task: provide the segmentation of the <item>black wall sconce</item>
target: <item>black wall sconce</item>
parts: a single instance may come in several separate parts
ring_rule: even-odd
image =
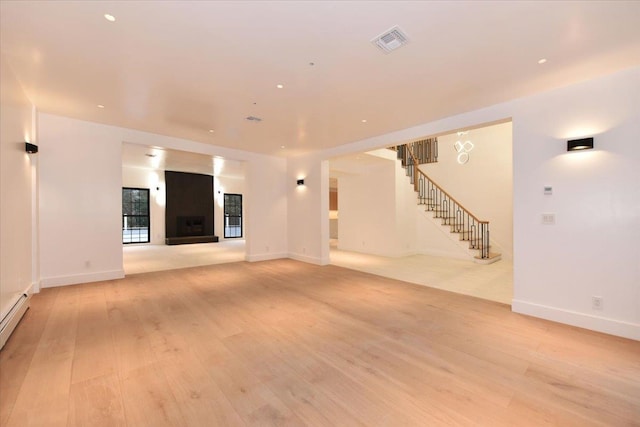
[[[28,143],[30,142],[25,142],[25,151],[30,154],[34,154],[38,152],[38,146],[34,144]]]
[[[585,138],[567,141],[567,151],[576,151],[588,149],[594,149],[594,137],[589,138]]]
[[[304,179],[298,179],[297,181],[297,185],[300,186],[304,185]]]

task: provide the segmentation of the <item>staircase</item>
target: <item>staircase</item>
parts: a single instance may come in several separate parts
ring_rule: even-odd
[[[474,260],[479,263],[489,264],[502,259],[500,254],[490,252],[489,222],[480,220],[432,180],[419,168],[419,164],[424,164],[437,162],[437,138],[431,138],[389,148],[397,151],[397,156],[410,179],[418,196],[418,205],[424,205],[427,212],[432,212],[434,217],[441,220],[441,225],[449,227],[450,233],[457,234],[459,240],[468,244],[468,248],[477,252]]]

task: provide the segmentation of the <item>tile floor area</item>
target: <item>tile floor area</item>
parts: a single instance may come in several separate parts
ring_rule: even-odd
[[[499,302],[510,305],[513,297],[513,270],[511,261],[502,260],[490,265],[480,265],[471,261],[424,255],[416,255],[400,258],[391,258],[338,250],[332,240],[330,256],[331,264],[378,275]],[[211,243],[169,246],[163,245],[136,245],[123,247],[125,275],[131,274],[241,261],[245,260],[245,240],[225,240],[218,243]]]
[[[124,270],[126,275],[184,268],[241,261],[245,261],[245,243],[244,239],[221,240],[217,243],[208,243],[177,245],[123,245]]]
[[[330,254],[331,264],[395,279],[499,302],[510,305],[513,297],[513,270],[511,261],[501,260],[493,264],[485,265],[477,264],[471,261],[424,255],[416,255],[399,258],[393,258],[343,251],[332,248]]]

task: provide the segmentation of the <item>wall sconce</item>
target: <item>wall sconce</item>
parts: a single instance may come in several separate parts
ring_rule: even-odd
[[[594,149],[594,137],[589,138],[585,138],[567,141],[567,151],[577,151],[587,149]]]
[[[296,183],[297,183],[298,186],[300,186],[304,185],[304,179],[298,179]]]
[[[34,144],[28,143],[30,142],[25,142],[25,151],[30,154],[33,154],[38,153],[38,146]]]

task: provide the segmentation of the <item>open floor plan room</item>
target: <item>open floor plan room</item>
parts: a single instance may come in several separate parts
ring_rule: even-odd
[[[575,426],[640,426],[640,131],[640,1],[577,0],[573,1],[271,1],[82,1],[0,0],[0,427],[115,426],[390,426]]]
[[[450,425],[522,426],[563,425],[589,426],[638,425],[640,410],[640,342],[619,338],[516,314],[505,305],[334,266],[322,267],[287,259],[252,263],[241,262],[133,275],[121,280],[46,289],[32,298],[32,306],[0,355],[0,423],[4,426],[44,425],[53,426],[169,426],[346,425],[427,426]]]

